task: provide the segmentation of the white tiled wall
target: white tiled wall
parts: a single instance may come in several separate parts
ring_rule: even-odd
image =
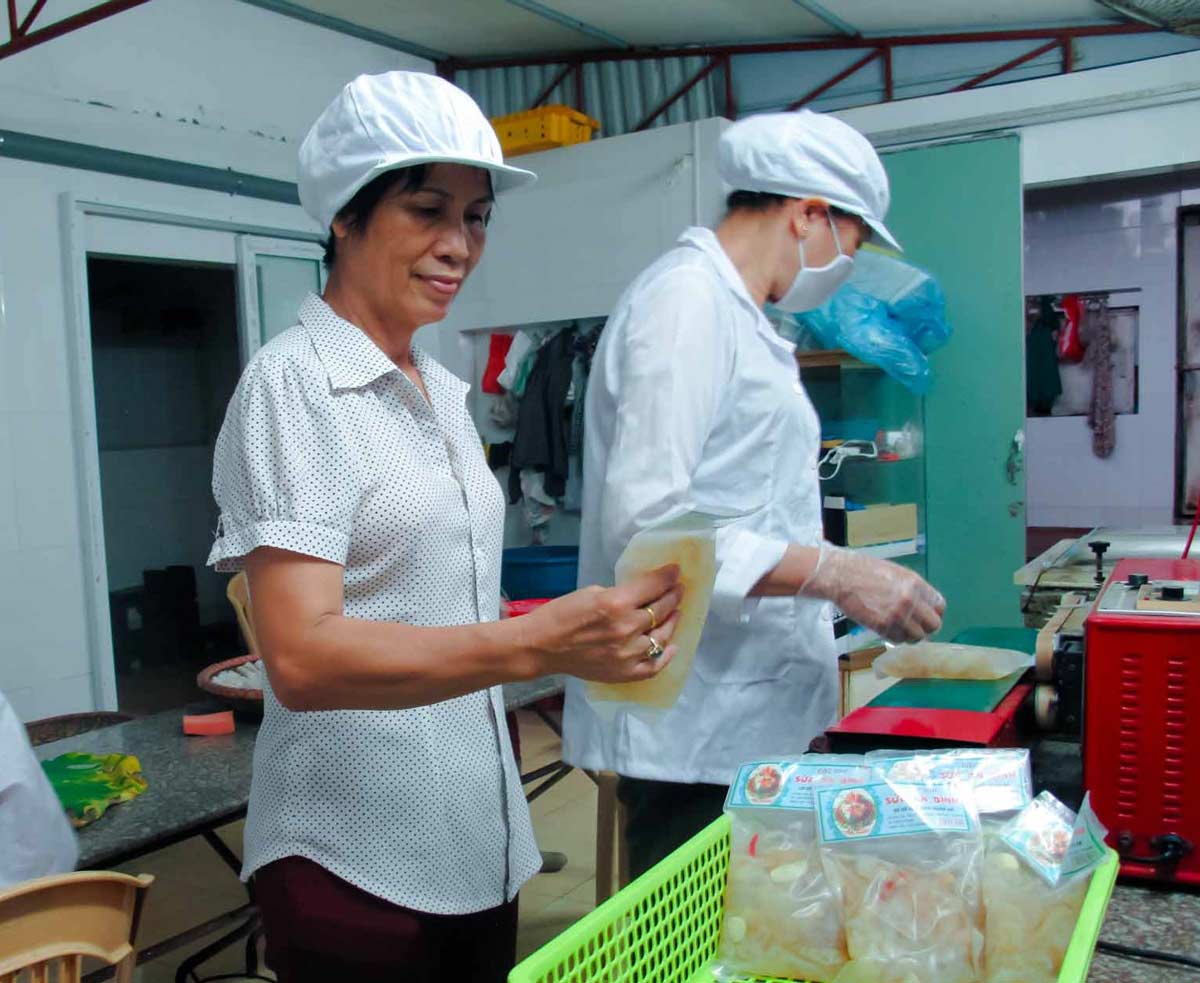
[[[1091,434],[1084,417],[1032,418],[1027,421],[1027,514],[1029,526],[1157,525],[1172,522],[1175,480],[1175,369],[1177,318],[1177,208],[1195,198],[1200,182],[1171,177],[1033,192],[1027,195],[1025,221],[1025,294],[1139,289],[1139,413],[1117,417],[1117,448],[1109,459],[1099,459],[1091,451]]]

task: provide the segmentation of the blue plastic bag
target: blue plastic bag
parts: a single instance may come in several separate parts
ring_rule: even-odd
[[[936,281],[926,272],[874,249],[859,251],[851,278],[820,308],[799,314],[783,315],[785,332],[802,341],[814,336],[820,348],[843,349],[862,361],[876,365],[917,394],[927,393],[932,379],[927,355],[946,343],[953,331],[946,319],[944,296]]]

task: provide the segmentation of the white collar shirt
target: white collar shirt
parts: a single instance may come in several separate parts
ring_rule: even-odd
[[[225,573],[240,569],[246,555],[259,546],[271,546],[335,562],[343,567],[345,616],[439,628],[497,620],[505,502],[466,406],[467,386],[417,347],[412,353],[430,400],[363,331],[336,315],[322,299],[311,295],[301,306],[298,324],[267,344],[247,366],[228,410],[216,447],[213,485],[221,516],[209,563]],[[274,860],[295,855],[312,860],[348,882],[395,905],[438,914],[465,914],[505,904],[541,865],[508,734],[500,687],[421,707],[388,711],[293,712],[282,706],[267,683],[264,687],[264,721],[257,740],[245,837],[244,878]]]
[[[833,633],[827,605],[803,598],[748,598],[753,586],[780,561],[789,544],[814,545],[822,539],[821,500],[816,465],[820,440],[819,419],[799,379],[792,345],[779,336],[750,295],[743,280],[712,231],[694,227],[629,286],[609,318],[596,351],[586,393],[580,583],[613,584],[616,559],[635,532],[680,509],[743,517],[721,528],[717,537],[717,576],[711,609],[688,680],[675,707],[654,716],[599,710],[587,700],[583,683],[568,684],[563,755],[569,763],[638,778],[728,784],[740,763],[762,756],[799,753],[836,718],[838,683]]]

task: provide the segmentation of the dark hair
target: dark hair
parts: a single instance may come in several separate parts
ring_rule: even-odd
[[[788,196],[766,192],[756,192],[744,190],[735,190],[728,195],[726,202],[726,209],[731,212],[737,210],[757,212],[763,212],[775,209],[789,200]]]
[[[420,164],[409,167],[399,168],[383,173],[358,190],[353,196],[334,216],[344,221],[351,232],[357,233],[366,227],[379,203],[393,191],[411,192],[420,189],[428,176],[429,164]],[[336,237],[331,228],[324,244],[324,263],[327,270],[333,269],[336,258]]]
[[[726,207],[728,212],[739,211],[763,212],[773,210],[789,200],[793,200],[797,196],[788,196],[767,192],[757,192],[742,190],[735,190],[729,194],[726,200]],[[829,204],[828,209],[832,215],[842,218],[861,218],[853,213]]]

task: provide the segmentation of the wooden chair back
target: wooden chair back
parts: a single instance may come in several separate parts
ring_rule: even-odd
[[[79,983],[84,957],[93,957],[115,968],[115,983],[132,983],[136,958],[134,943],[146,890],[154,880],[150,875],[132,876],[114,872],[93,871],[64,874],[22,882],[0,892],[0,983],[15,983],[24,971],[31,983],[46,983],[55,979],[61,983]]]

